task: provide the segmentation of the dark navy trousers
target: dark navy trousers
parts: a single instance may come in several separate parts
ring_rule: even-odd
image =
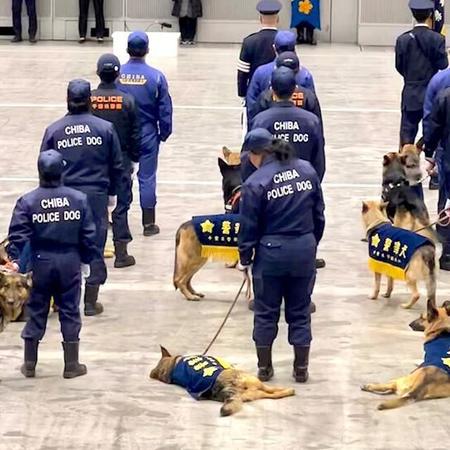
[[[140,201],[141,207],[144,209],[148,209],[155,208],[157,202],[156,191],[156,187],[159,150],[158,146],[147,153],[142,154],[139,161],[139,170],[137,175],[139,183]]]
[[[450,197],[450,162],[447,162],[444,156],[444,152],[442,148],[439,148],[436,153],[436,161],[438,168],[439,186],[438,209],[438,214],[444,209],[447,201]],[[450,227],[444,227],[437,224],[436,228],[440,239],[442,243],[442,254],[446,256],[450,256]]]
[[[27,12],[29,19],[29,36],[35,38],[37,31],[37,23],[36,4],[36,0],[12,0],[12,7],[13,27],[15,35],[21,37],[22,35],[22,24],[21,17],[22,5],[23,1],[25,1]]]
[[[81,328],[81,322],[79,306],[80,302],[81,279],[80,266],[80,258],[77,250],[66,248],[55,248],[54,250],[32,251],[31,266],[33,273],[33,283],[30,298],[27,304],[29,319],[22,332],[22,338],[40,341],[45,333],[51,298],[53,297],[55,303],[59,309],[59,318],[64,342],[71,342],[78,341]]]
[[[127,243],[132,241],[132,237],[128,220],[128,211],[133,200],[132,187],[132,167],[131,163],[127,157],[123,154],[124,170],[121,178],[121,182],[117,189],[117,205],[112,214],[112,224],[113,238],[114,242],[125,242]]]
[[[415,111],[407,111],[403,110],[401,114],[400,138],[400,142],[402,146],[406,144],[414,144],[418,133],[419,124],[423,118],[423,110]]]

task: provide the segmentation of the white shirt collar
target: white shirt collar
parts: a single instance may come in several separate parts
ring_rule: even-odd
[[[261,30],[277,30],[278,32],[278,28],[276,27],[262,27]]]
[[[428,24],[422,23],[418,23],[420,24],[416,24],[415,27],[423,27],[430,28]]]

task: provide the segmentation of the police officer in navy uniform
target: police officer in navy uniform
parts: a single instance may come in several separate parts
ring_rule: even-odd
[[[262,112],[255,117],[250,128],[263,128],[268,130],[272,134],[274,138],[282,139],[290,143],[294,147],[296,157],[309,161],[315,169],[321,181],[323,179],[325,171],[325,157],[323,132],[321,124],[317,116],[312,113],[297,107],[291,100],[293,94],[297,86],[294,72],[290,69],[286,67],[280,67],[273,72],[271,82],[275,100],[274,105],[267,110]]]
[[[306,382],[308,378],[308,367],[311,333],[310,307],[316,272],[315,263],[317,245],[321,240],[325,225],[323,200],[319,177],[309,162],[296,158],[294,149],[283,140],[277,140],[268,148],[251,150],[250,155],[251,163],[259,169],[245,181],[243,186],[240,210],[241,224],[239,236],[240,270],[246,271],[253,264],[252,270],[255,295],[255,309],[253,338],[256,345],[258,361],[258,378],[263,381],[269,381],[274,374],[272,362],[272,345],[277,335],[281,305],[283,298],[285,302],[285,316],[289,328],[288,341],[295,348],[294,376],[297,382]]]
[[[149,50],[149,40],[146,33],[139,31],[130,34],[128,41],[128,53],[131,59],[121,67],[121,73],[117,85],[120,90],[133,96],[136,102],[141,129],[139,170],[137,174],[139,185],[143,230],[144,236],[152,236],[157,234],[161,231],[155,222],[157,201],[156,192],[156,178],[160,146],[161,142],[166,142],[172,133],[172,121],[173,107],[166,78],[162,72],[146,64],[145,60]]]
[[[279,21],[278,14],[282,8],[282,4],[277,0],[260,0],[257,5],[257,10],[260,14],[260,20],[262,28],[259,32],[251,34],[244,39],[242,46],[238,63],[237,81],[238,89],[238,96],[244,99],[246,97],[248,87],[254,73],[259,66],[266,64],[275,59],[275,52],[273,46]]]
[[[418,130],[419,124],[423,117],[424,98],[428,84],[433,76],[440,70],[445,69],[448,65],[448,59],[445,46],[445,37],[432,30],[433,22],[434,4],[433,0],[410,0],[409,5],[417,24],[413,29],[403,34],[397,39],[396,48],[396,69],[404,79],[404,88],[402,94],[401,112],[402,112],[400,135],[400,145],[414,144]]]
[[[122,153],[119,139],[113,124],[91,114],[91,90],[89,81],[78,79],[70,82],[68,86],[68,114],[48,127],[45,132],[41,147],[41,151],[53,148],[62,154],[65,164],[63,176],[64,184],[85,193],[92,211],[96,228],[96,236],[97,254],[90,264],[90,277],[86,280],[84,300],[85,304],[84,315],[91,316],[103,313],[103,307],[98,301],[99,287],[106,282],[107,272],[103,254],[107,236],[108,218],[108,205],[113,211],[117,202],[116,194],[122,181]]]
[[[133,97],[118,90],[115,84],[120,72],[120,61],[114,54],[105,54],[100,57],[97,66],[97,75],[102,79],[97,89],[92,91],[91,102],[94,115],[113,123],[118,134],[122,151],[123,168],[122,181],[118,186],[117,195],[117,206],[112,213],[112,226],[115,255],[114,267],[119,268],[128,267],[135,264],[134,256],[128,255],[127,249],[128,243],[132,241],[132,237],[128,221],[128,213],[132,200],[132,174],[137,171],[139,159],[140,131],[135,102]]]
[[[18,200],[14,210],[9,230],[9,242],[8,251],[10,259],[20,264],[20,256],[25,246],[29,243],[31,250],[32,290],[27,306],[29,315],[29,319],[22,333],[25,345],[24,360],[21,371],[25,377],[34,377],[38,351],[38,345],[45,333],[51,298],[58,307],[62,333],[65,365],[63,376],[68,379],[86,374],[87,370],[85,365],[79,363],[79,337],[81,326],[80,312],[79,308],[82,270],[87,275],[89,268],[88,264],[95,258],[98,252],[95,226],[86,195],[76,190],[62,185],[62,175],[65,169],[61,154],[54,150],[48,150],[41,153],[38,160],[40,187],[26,194]]]

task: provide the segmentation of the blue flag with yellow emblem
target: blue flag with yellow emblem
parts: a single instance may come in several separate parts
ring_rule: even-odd
[[[292,12],[291,27],[296,27],[303,22],[305,22],[311,25],[315,28],[321,30],[320,7],[320,0],[292,0]]]
[[[445,0],[435,0],[435,5],[434,24],[433,29],[437,32],[443,34],[445,34],[444,30],[445,20]]]

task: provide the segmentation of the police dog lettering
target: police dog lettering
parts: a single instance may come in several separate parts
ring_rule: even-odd
[[[360,387],[364,391],[380,395],[396,394],[397,398],[384,401],[378,405],[378,410],[393,409],[411,403],[426,400],[450,397],[450,302],[445,302],[440,308],[436,308],[433,302],[428,301],[427,314],[423,314],[409,326],[415,331],[424,331],[425,339],[424,349],[425,357],[421,366],[408,375],[394,380],[385,384],[367,384]]]
[[[300,177],[299,173],[294,169],[283,172],[275,174],[273,178],[273,182],[277,185],[281,183],[285,183],[283,186],[279,186],[267,192],[267,200],[272,200],[288,196],[293,194],[297,191],[298,192],[313,190],[313,186],[310,180],[306,180],[299,182],[292,182]],[[286,184],[289,180],[291,182]]]
[[[418,281],[425,281],[427,293],[427,300],[434,304],[436,297],[435,246],[433,242],[425,237],[407,230],[394,227],[383,213],[381,203],[376,201],[363,202],[362,213],[363,223],[367,234],[369,246],[369,268],[374,274],[375,282],[373,292],[368,298],[376,300],[380,292],[381,276],[385,274],[388,278],[387,292],[382,296],[389,299],[393,291],[394,279],[405,280],[412,294],[410,301],[401,306],[406,309],[412,308],[420,297],[417,285]]]
[[[169,384],[173,384],[183,387],[197,400],[211,400],[224,403],[220,411],[221,416],[229,416],[238,412],[242,409],[243,403],[261,399],[279,399],[295,395],[295,389],[269,386],[263,383],[256,377],[235,368],[228,363],[220,359],[202,355],[186,356],[172,356],[165,348],[161,346],[161,358],[157,365],[150,373],[150,378]]]

